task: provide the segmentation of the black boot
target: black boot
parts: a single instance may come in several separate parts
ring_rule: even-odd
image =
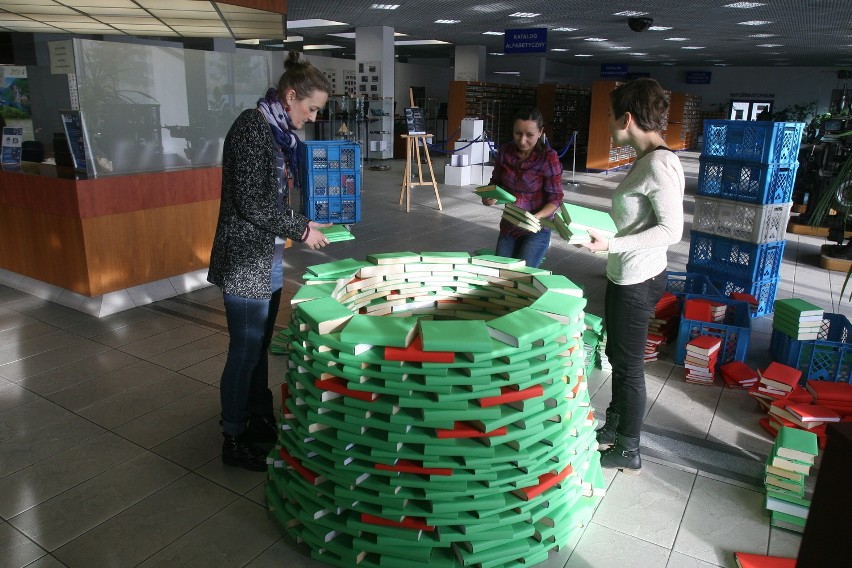
[[[638,474],[641,469],[641,461],[639,449],[639,443],[640,441],[638,437],[633,438],[616,435],[616,440],[614,445],[607,449],[601,452],[601,466],[605,468],[616,468],[625,473],[632,474]]]
[[[597,430],[596,437],[599,446],[610,446],[615,443],[616,431],[619,421],[619,416],[613,409],[607,409],[605,423],[603,427]]]
[[[254,415],[249,418],[247,430],[244,435],[252,442],[262,444],[271,444],[277,441],[278,431],[278,425],[274,416],[270,415]]]
[[[245,433],[238,436],[233,436],[223,433],[222,460],[224,464],[231,466],[240,467],[252,471],[262,472],[267,470],[266,455],[262,450],[254,446],[246,437]]]

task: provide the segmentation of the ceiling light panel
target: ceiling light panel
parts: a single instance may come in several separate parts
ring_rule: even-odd
[[[321,19],[307,19],[303,20],[287,21],[287,29],[296,29],[316,27],[326,27],[350,25],[344,22]]]
[[[578,29],[579,28],[567,27],[558,27],[560,28],[555,28],[550,31],[561,32],[566,32],[577,31]]]
[[[722,7],[730,8],[749,9],[767,5],[765,3],[753,2],[736,2],[729,4],[725,5]]]
[[[759,20],[750,20],[748,21],[738,22],[738,25],[754,26],[758,26],[770,24],[772,23],[771,21]]]
[[[395,10],[399,8],[399,4],[372,4],[371,8],[373,9],[388,10]]]
[[[540,16],[542,14],[537,13],[523,12],[516,12],[512,14],[509,14],[509,17],[526,18],[532,18]]]
[[[631,17],[635,17],[644,16],[648,14],[648,12],[632,11],[627,10],[611,14],[614,16]]]

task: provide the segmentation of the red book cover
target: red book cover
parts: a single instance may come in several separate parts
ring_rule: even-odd
[[[799,386],[796,386],[784,397],[786,401],[790,402],[803,403],[807,403],[809,404],[814,402],[813,396],[803,387]]]
[[[351,397],[360,400],[371,402],[380,396],[376,393],[353,390],[346,387],[344,379],[337,377],[333,377],[328,379],[316,379],[315,386],[320,389]]]
[[[375,464],[376,469],[387,471],[393,471],[405,473],[411,473],[427,475],[431,475],[450,476],[454,474],[452,468],[429,468],[423,467],[409,460],[404,460],[400,459],[393,465],[381,464],[379,463]]]
[[[712,322],[711,306],[707,303],[696,300],[685,300],[683,315],[684,319],[695,321]]]
[[[736,300],[748,302],[749,304],[754,306],[758,306],[759,302],[753,295],[745,293],[739,292],[731,292],[729,295],[730,298]]]
[[[474,438],[483,437],[502,436],[508,434],[508,429],[506,426],[498,428],[487,433],[477,429],[466,422],[455,422],[453,430],[445,429],[436,429],[438,439],[459,438]]]
[[[742,361],[732,361],[721,366],[719,370],[724,375],[734,381],[741,382],[756,381],[758,378],[758,373]]]
[[[365,523],[402,528],[406,528],[420,530],[428,531],[430,532],[435,530],[434,526],[427,525],[423,518],[415,517],[404,517],[402,521],[393,521],[380,517],[362,513],[361,516],[361,521]]]
[[[852,403],[852,383],[823,381],[815,380],[807,380],[805,387],[813,395],[818,402],[823,403],[827,400],[836,402],[840,401]]]
[[[501,394],[497,396],[483,398],[478,400],[480,407],[489,407],[533,398],[543,396],[543,389],[542,385],[535,385],[523,390],[515,390],[510,387],[501,387]]]
[[[773,361],[761,372],[761,377],[768,379],[787,385],[792,388],[798,385],[802,373],[798,369]]]
[[[313,485],[316,485],[318,480],[322,480],[322,476],[306,468],[301,462],[292,456],[282,447],[279,451],[279,456],[305,479]]]
[[[721,345],[721,338],[708,335],[700,335],[687,342],[686,347],[687,352],[692,351],[696,352],[696,353],[708,355],[718,350]]]
[[[548,489],[556,485],[561,481],[568,477],[573,471],[573,467],[569,464],[558,474],[547,473],[539,476],[537,485],[513,490],[516,495],[527,501],[539,495]]]
[[[735,559],[739,568],[796,568],[796,559],[741,552],[735,552]]]
[[[786,410],[798,418],[803,422],[839,422],[841,418],[840,415],[831,409],[821,405],[787,402]]]
[[[422,336],[416,335],[407,348],[393,347],[385,347],[384,354],[384,359],[394,361],[421,362],[452,363],[455,361],[455,352],[423,351],[422,344]]]

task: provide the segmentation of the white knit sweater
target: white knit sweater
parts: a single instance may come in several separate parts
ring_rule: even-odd
[[[636,161],[626,176],[615,190],[611,215],[618,230],[616,236],[609,241],[609,253],[607,263],[607,277],[611,282],[621,285],[637,284],[667,269],[667,248],[681,239],[683,228],[683,202],[685,183],[683,170],[677,155],[665,149],[658,149],[647,154]]]

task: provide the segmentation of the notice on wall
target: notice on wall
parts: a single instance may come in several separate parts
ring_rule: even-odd
[[[85,133],[80,112],[76,110],[59,110],[74,165],[75,170],[86,171]]]
[[[70,74],[75,73],[72,40],[48,41],[49,55],[51,74]]]
[[[508,54],[515,53],[542,53],[547,51],[547,28],[530,28],[528,29],[508,29],[504,30],[504,53]]]
[[[21,161],[22,152],[23,132],[23,128],[4,127],[2,133],[2,165],[19,165]]]

